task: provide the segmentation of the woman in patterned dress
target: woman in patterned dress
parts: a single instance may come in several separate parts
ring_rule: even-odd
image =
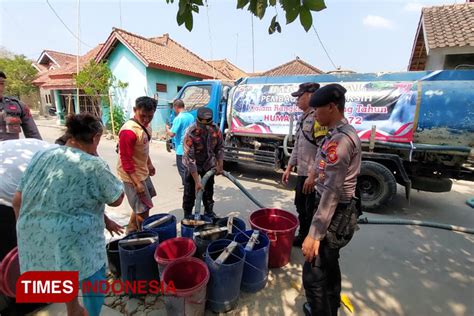
[[[122,228],[116,223],[107,218],[104,213],[105,205],[119,206],[123,199],[123,185],[111,172],[106,162],[97,156],[97,149],[102,133],[102,125],[96,117],[89,114],[70,115],[66,123],[66,145],[40,152],[34,156],[24,174],[14,198],[13,205],[18,219],[17,223],[18,247],[21,272],[32,271],[79,271],[79,282],[86,280],[105,280],[105,265],[106,261],[104,228],[114,232],[121,232]],[[99,315],[104,298],[93,292],[94,296],[83,296],[85,308],[80,305],[77,297],[65,305],[69,316],[84,315]]]

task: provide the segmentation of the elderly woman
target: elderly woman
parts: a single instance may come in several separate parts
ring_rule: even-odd
[[[105,204],[118,207],[123,201],[123,187],[120,181],[113,175],[108,166],[102,159],[96,156],[97,149],[102,133],[102,125],[97,118],[89,114],[81,114],[68,117],[66,124],[66,145],[41,152],[34,156],[21,181],[14,198],[13,205],[18,217],[17,226],[19,259],[21,272],[32,271],[79,271],[79,281],[89,280],[94,281],[105,279],[105,265],[106,261],[104,228],[114,232],[121,232],[121,227],[104,215]],[[66,304],[68,315],[99,315],[104,297],[88,297],[84,296],[85,310],[79,303],[77,298]]]

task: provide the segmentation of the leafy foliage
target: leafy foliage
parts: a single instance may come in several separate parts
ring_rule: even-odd
[[[301,24],[307,32],[313,24],[313,21],[311,11],[320,11],[326,8],[324,0],[237,0],[237,9],[243,9],[247,8],[252,14],[260,19],[264,17],[268,7],[275,7],[279,4],[281,8],[285,11],[286,24],[289,24],[296,20],[299,15]],[[204,5],[202,0],[177,0],[179,9],[178,8],[177,19],[178,25],[184,24],[186,28],[190,31],[193,29],[193,13],[199,13],[199,7]],[[278,20],[278,15],[275,14],[268,29],[269,34],[272,34],[276,31],[280,33],[281,31],[281,26]],[[167,3],[174,3],[175,0],[166,0]]]
[[[114,130],[113,132],[116,136],[120,130],[120,129],[126,121],[125,113],[124,113],[123,109],[119,106],[113,106],[113,110],[111,115],[112,115],[114,123]],[[112,120],[107,121],[107,129],[111,131],[112,131]]]
[[[32,66],[32,62],[22,55],[15,55],[11,57],[9,56],[0,58],[0,70],[4,72],[8,79],[6,80],[5,95],[21,98],[21,97],[29,95],[38,89],[31,83],[36,78],[37,70]]]
[[[117,80],[105,62],[97,63],[92,59],[75,77],[76,83],[79,89],[83,90],[86,95],[90,96],[93,103],[93,109],[98,112],[92,113],[99,117],[101,116],[100,109],[101,103],[109,106],[109,91],[112,89],[123,89],[127,87],[128,83]],[[112,111],[111,115],[114,120],[115,131],[123,125],[123,121],[125,116],[121,107],[112,105]],[[107,125],[109,128],[109,121]],[[110,125],[110,131],[111,129],[111,123]]]

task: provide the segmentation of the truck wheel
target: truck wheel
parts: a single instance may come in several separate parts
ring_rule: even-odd
[[[431,177],[417,176],[412,178],[412,188],[423,191],[440,193],[441,192],[447,192],[451,191],[452,185],[453,183],[451,179],[447,178],[439,178]]]
[[[363,161],[361,167],[361,172],[358,178],[358,186],[360,190],[362,202],[362,207],[364,211],[376,210],[381,206],[391,200],[397,191],[397,185],[396,180],[392,172],[388,168],[381,164],[371,161]]]

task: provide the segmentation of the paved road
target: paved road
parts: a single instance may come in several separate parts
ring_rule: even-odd
[[[353,241],[341,253],[341,263],[343,275],[343,292],[351,298],[356,315],[474,315],[474,236],[429,228],[392,226],[374,226],[364,225],[356,234]],[[474,196],[474,186],[468,182],[455,182],[452,192],[438,194],[414,191],[409,205],[404,197],[404,192],[400,187],[398,194],[390,204],[376,213],[364,215],[371,217],[420,219],[470,227],[474,227],[474,210],[465,204],[466,199]],[[301,305],[305,300],[301,287],[301,263],[303,259],[298,249],[293,248],[291,263],[284,268],[272,270],[271,281],[265,290],[253,295],[242,295],[238,315],[262,314],[273,315],[287,315],[302,314]],[[170,213],[182,218],[181,204],[182,190],[174,161],[174,155],[166,152],[162,143],[152,143],[151,156],[158,172],[153,180],[158,193],[152,213]],[[294,212],[293,191],[282,186],[279,181],[281,175],[267,169],[239,166],[230,170],[254,196],[266,206],[285,209]],[[217,177],[215,187],[216,213],[222,216],[234,211],[239,212],[241,217],[247,220],[250,213],[257,208],[229,181],[222,177]],[[114,141],[103,138],[98,151],[114,170],[117,160]],[[61,129],[50,126],[52,121],[37,121],[46,140],[51,141],[61,134]],[[116,209],[108,208],[107,213],[124,223],[131,208],[125,203]],[[350,315],[343,310],[342,315]]]

